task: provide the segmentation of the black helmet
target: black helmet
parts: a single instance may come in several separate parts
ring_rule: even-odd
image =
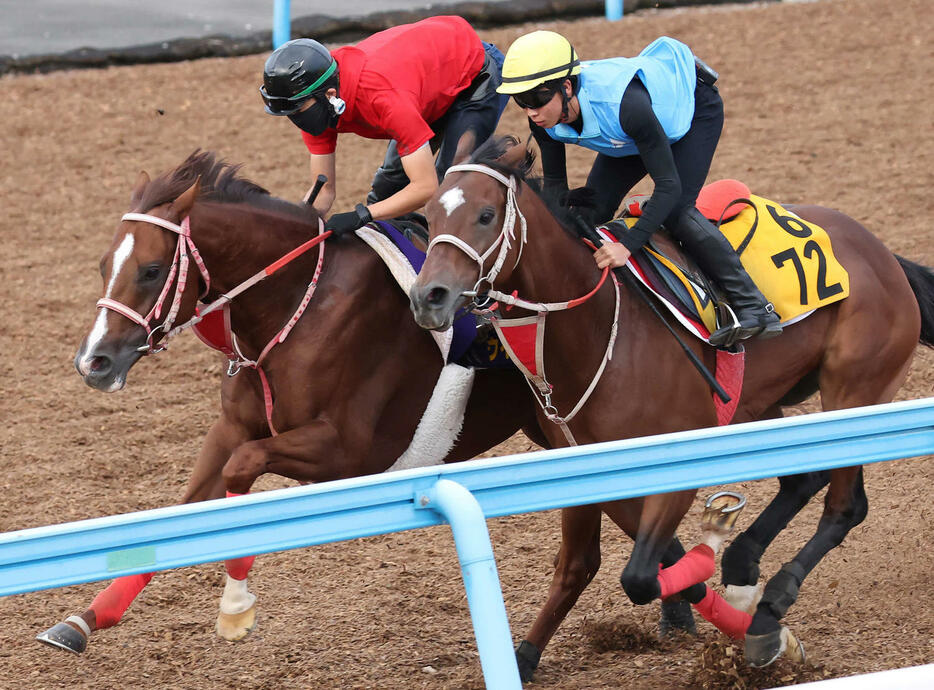
[[[312,39],[302,38],[289,41],[281,46],[272,53],[265,63],[263,84],[260,88],[266,112],[275,115],[289,115],[300,109],[308,99],[318,92],[322,92],[332,87],[336,87],[338,82],[337,63],[325,47]]]

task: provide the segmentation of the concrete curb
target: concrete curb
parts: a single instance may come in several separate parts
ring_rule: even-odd
[[[458,14],[478,28],[488,28],[531,21],[604,15],[605,7],[604,0],[507,0],[500,2],[472,2],[468,0],[456,4],[415,9],[378,12],[363,16],[337,17],[318,14],[291,19],[291,34],[292,38],[309,37],[328,42],[351,42],[386,28],[440,14]],[[0,56],[0,75],[15,73],[40,73],[69,69],[103,68],[108,66],[182,61],[210,57],[228,57],[262,53],[271,50],[271,31],[264,31],[242,36],[214,35],[197,38],[184,38],[136,46],[110,49],[81,48],[63,53],[20,57]],[[624,0],[624,12],[629,13],[638,9],[717,4],[758,2],[762,0]]]

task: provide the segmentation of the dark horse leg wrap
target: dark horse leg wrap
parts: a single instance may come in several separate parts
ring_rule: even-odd
[[[520,678],[523,683],[531,681],[540,660],[541,652],[536,646],[523,639],[516,650],[516,659],[519,672]]]
[[[735,538],[725,551],[721,560],[722,578],[722,585],[756,585],[760,574],[759,563],[765,549],[744,531]]]
[[[777,622],[782,619],[791,605],[796,601],[800,586],[808,572],[797,562],[793,561],[783,565],[779,572],[768,581],[757,609],[757,614],[767,613],[771,615],[756,615],[748,633],[752,635],[764,634],[777,628]]]

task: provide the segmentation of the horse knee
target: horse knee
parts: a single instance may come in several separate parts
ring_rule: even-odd
[[[558,568],[559,586],[564,590],[581,591],[586,588],[593,579],[598,571],[601,564],[600,549],[596,549],[567,560],[566,565]],[[558,562],[564,560],[559,553]]]
[[[639,571],[632,566],[631,559],[620,576],[620,582],[628,598],[636,605],[642,605],[650,603],[661,595],[661,589],[658,579],[658,571]]]
[[[222,470],[222,476],[228,492],[242,494],[248,492],[257,478],[265,472],[266,453],[252,444],[248,443],[240,446],[233,452]]]

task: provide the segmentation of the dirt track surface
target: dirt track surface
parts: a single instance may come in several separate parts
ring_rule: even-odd
[[[178,500],[203,435],[216,413],[222,363],[191,336],[175,341],[170,352],[135,368],[126,391],[109,396],[87,389],[71,367],[73,352],[92,321],[100,286],[97,264],[127,203],[135,174],[172,169],[197,147],[215,150],[279,196],[297,200],[307,186],[307,160],[297,132],[287,122],[263,115],[257,91],[264,55],[244,58],[0,79],[3,253],[0,307],[2,490],[0,530],[4,531],[167,505]],[[259,598],[259,628],[235,646],[214,637],[213,623],[223,583],[223,566],[207,565],[157,575],[118,627],[97,633],[80,658],[52,651],[32,641],[38,631],[85,609],[102,585],[91,584],[0,599],[0,688],[478,688],[482,679],[456,557],[447,527],[261,556],[250,580]],[[740,177],[757,193],[785,202],[819,203],[840,209],[872,228],[893,251],[928,266],[934,265],[931,224],[934,151],[931,112],[934,66],[930,43],[934,20],[928,0],[828,0],[821,2],[641,12],[614,26],[596,19],[483,32],[503,48],[522,32],[545,26],[567,34],[584,58],[633,54],[662,33],[684,40],[721,73],[727,123],[710,178]],[[544,654],[535,688],[765,687],[934,662],[934,607],[929,605],[933,466],[929,458],[872,465],[865,470],[870,516],[808,578],[786,620],[806,644],[812,664],[801,669],[782,662],[764,672],[737,671],[713,627],[699,621],[700,637],[662,648],[651,640],[657,607],[633,607],[617,582],[630,545],[613,526],[604,525],[603,567]],[[489,523],[513,634],[524,636],[545,596],[558,543],[557,512],[494,519]],[[339,211],[364,197],[384,144],[347,138],[339,145]],[[763,558],[763,574],[772,575],[813,533],[822,503],[814,500]],[[930,396],[934,390],[934,352],[920,350],[900,399]],[[777,485],[770,481],[742,485],[753,511],[762,509]],[[528,134],[519,112],[510,105],[499,131]],[[572,178],[583,180],[591,156],[581,150],[570,154]],[[694,543],[700,499],[681,530],[685,543]],[[528,450],[530,443],[518,437],[496,450],[498,454]],[[258,490],[287,485],[277,478],[263,478]],[[815,400],[795,412],[819,409]]]

